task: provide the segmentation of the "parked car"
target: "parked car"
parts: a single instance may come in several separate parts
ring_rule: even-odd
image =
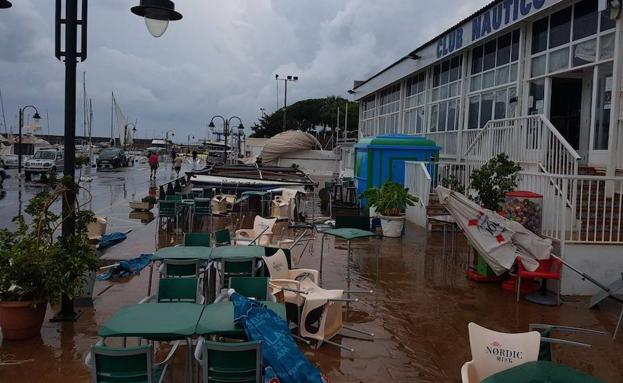
[[[3,161],[6,169],[18,168],[18,155],[11,154],[1,155],[0,157]],[[31,157],[32,156],[23,156],[23,161],[24,161]]]
[[[120,148],[113,148],[106,148],[101,151],[96,161],[97,166],[98,168],[107,167],[117,168],[120,167],[127,167],[129,164],[129,159],[124,150]]]
[[[24,173],[27,180],[30,180],[33,174],[44,174],[55,173],[63,170],[64,153],[62,149],[54,148],[46,148],[44,149],[38,149],[31,158],[25,161],[24,168]]]

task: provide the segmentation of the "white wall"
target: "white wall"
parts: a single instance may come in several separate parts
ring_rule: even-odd
[[[277,160],[277,165],[282,166],[290,166],[293,164],[297,164],[301,170],[305,171],[310,175],[314,174],[330,176],[339,169],[336,160],[336,154],[332,151],[306,150],[304,151],[294,152],[285,154]]]
[[[566,243],[563,258],[564,260],[606,286],[620,278],[623,271],[623,246],[619,245],[602,245],[572,244]],[[601,290],[588,281],[582,281],[582,277],[567,267],[563,266],[562,284],[561,291],[562,295],[591,295],[596,293]]]

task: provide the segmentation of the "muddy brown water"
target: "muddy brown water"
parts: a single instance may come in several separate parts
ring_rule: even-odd
[[[374,291],[360,296],[359,302],[348,305],[345,318],[349,326],[375,333],[373,341],[362,335],[337,336],[333,341],[355,349],[351,352],[326,344],[316,350],[301,343],[300,348],[308,358],[334,382],[460,382],[460,366],[470,358],[467,324],[472,321],[497,331],[510,332],[527,331],[529,323],[550,323],[612,331],[618,313],[616,305],[607,303],[599,310],[587,310],[587,299],[570,296],[561,307],[538,306],[522,300],[517,304],[513,294],[502,290],[498,284],[480,284],[467,280],[464,274],[467,250],[465,241],[459,238],[453,251],[440,233],[430,233],[409,225],[404,239],[374,238],[353,241],[353,256],[349,263],[346,256],[346,242],[328,237],[325,243],[325,254],[322,280],[324,288],[345,288]],[[95,307],[82,309],[81,317],[74,323],[44,323],[40,337],[24,341],[3,341],[0,345],[0,382],[87,382],[90,374],[84,364],[85,355],[97,339],[97,331],[101,324],[122,306],[135,303],[146,294],[148,274],[146,269],[141,275],[114,282],[97,282]],[[623,382],[623,335],[615,342],[605,336],[564,335],[560,337],[591,343],[593,347],[589,349],[566,346],[554,346],[554,360],[593,375],[607,382]],[[107,259],[124,259],[155,248],[155,221],[144,227],[130,234],[128,240],[106,254]],[[307,248],[298,267],[319,268],[320,240],[318,236]],[[174,360],[173,381],[183,381],[185,351],[182,347]],[[161,236],[160,246],[177,243],[181,238],[174,236]],[[236,221],[224,219],[215,226],[241,227]],[[48,308],[47,317],[51,316],[58,308]],[[246,217],[242,226],[251,227]],[[285,236],[293,234],[279,231]]]

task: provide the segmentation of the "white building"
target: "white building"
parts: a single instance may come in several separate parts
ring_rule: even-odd
[[[468,186],[470,172],[498,153],[504,152],[524,166],[520,188],[544,194],[544,234],[559,241],[563,256],[605,282],[615,280],[623,270],[623,178],[617,177],[617,171],[623,171],[623,110],[621,103],[623,76],[623,30],[620,1],[600,0],[496,0],[365,81],[357,81],[352,91],[360,104],[359,137],[395,133],[426,135],[442,147],[439,176],[455,175]],[[563,293],[586,293],[593,289],[571,274],[563,279]],[[422,173],[413,166],[407,171]]]

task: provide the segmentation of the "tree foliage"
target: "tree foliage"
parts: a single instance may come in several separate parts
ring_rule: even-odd
[[[514,190],[517,186],[518,173],[521,169],[520,165],[510,160],[505,153],[501,153],[487,162],[479,169],[473,171],[471,175],[471,187],[478,193],[475,197],[476,202],[488,209],[494,211],[498,211],[502,202],[504,201],[506,193]]]
[[[337,96],[332,96],[320,99],[308,99],[300,101],[288,106],[286,112],[287,124],[287,129],[295,129],[313,133],[328,129],[332,131],[336,128],[338,106],[340,110],[340,126],[343,130],[346,105],[348,102],[348,131],[352,132],[357,130],[358,122],[358,104]],[[271,137],[283,131],[283,107],[273,113],[262,116],[251,128],[253,131],[252,137],[262,137],[266,138]]]

